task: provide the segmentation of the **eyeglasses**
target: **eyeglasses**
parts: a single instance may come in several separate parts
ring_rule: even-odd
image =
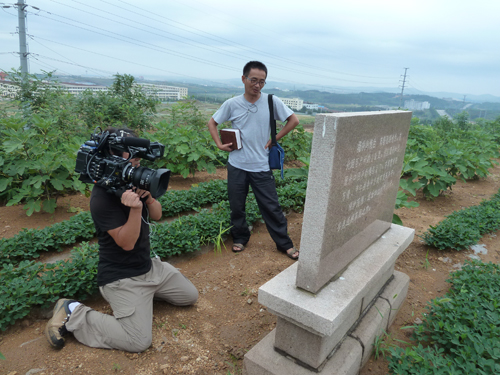
[[[248,79],[246,80],[249,80],[252,85],[258,84],[259,86],[263,86],[267,83],[266,82],[265,80],[260,80],[260,81],[256,78],[251,78],[251,80],[248,76],[244,76]]]

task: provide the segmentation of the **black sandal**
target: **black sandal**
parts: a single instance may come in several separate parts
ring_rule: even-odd
[[[245,248],[245,246],[243,244],[239,243],[233,243],[232,247],[232,251],[236,253],[242,252]],[[235,250],[235,248],[238,248],[238,250]]]
[[[289,253],[288,251],[283,251],[289,258],[294,260],[298,260],[299,258],[300,253],[299,250],[295,249],[295,247],[292,247],[293,251]],[[299,253],[296,257],[292,256],[296,253]],[[288,250],[290,250],[289,248]]]

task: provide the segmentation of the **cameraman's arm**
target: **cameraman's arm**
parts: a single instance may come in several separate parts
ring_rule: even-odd
[[[147,198],[145,201],[149,213],[149,217],[154,220],[160,220],[162,216],[162,207],[158,200],[157,200],[151,196],[149,191],[138,189],[134,190],[140,197],[141,198]]]
[[[127,222],[122,226],[108,231],[108,234],[112,237],[116,244],[126,251],[129,251],[133,249],[140,235],[142,215],[142,207],[143,205],[138,194],[135,193],[128,189],[121,197],[121,203],[131,208]]]

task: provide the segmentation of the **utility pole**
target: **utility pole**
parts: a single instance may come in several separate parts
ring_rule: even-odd
[[[18,3],[16,5],[18,9],[18,14],[19,42],[20,54],[21,72],[24,77],[29,73],[28,68],[28,55],[26,37],[25,9],[27,6],[23,0],[18,0]]]
[[[400,106],[399,106],[401,109],[402,105],[403,96],[405,85],[406,79],[406,75],[407,71],[409,68],[404,68],[405,70],[403,79],[401,95],[400,100]]]

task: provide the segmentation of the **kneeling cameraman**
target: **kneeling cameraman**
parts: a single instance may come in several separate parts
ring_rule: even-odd
[[[61,299],[55,304],[53,316],[45,328],[45,334],[50,344],[58,349],[64,346],[64,336],[69,330],[79,342],[91,347],[123,350],[131,352],[140,352],[146,350],[152,343],[153,298],[163,300],[177,306],[185,306],[194,304],[199,296],[195,286],[173,266],[156,258],[150,259],[149,219],[158,220],[162,217],[162,206],[148,191],[135,188],[125,191],[121,197],[108,193],[104,187],[94,185],[90,201],[90,210],[96,227],[99,245],[99,257],[97,281],[101,295],[108,301],[113,311],[113,316],[100,313],[76,301],[68,299]],[[122,137],[135,136],[131,130],[110,128],[106,131],[118,134]],[[111,153],[129,159],[129,153],[111,149]],[[129,161],[134,167],[139,166],[140,158],[134,158]]]

